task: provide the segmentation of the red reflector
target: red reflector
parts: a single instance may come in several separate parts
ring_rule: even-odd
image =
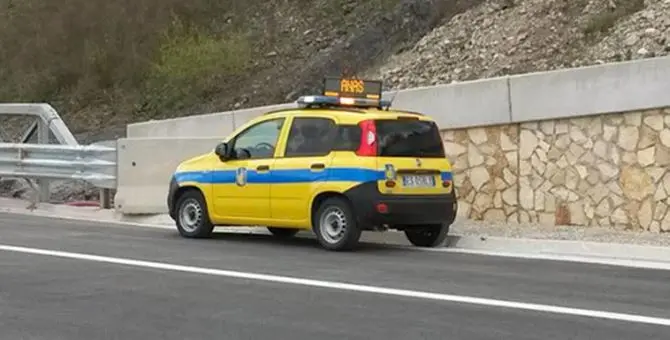
[[[452,185],[452,181],[450,180],[444,180],[442,184],[444,188],[448,188]]]
[[[391,188],[395,187],[396,185],[395,181],[389,180],[388,179],[385,183],[386,187]]]
[[[376,156],[377,152],[376,129],[375,124],[373,120],[360,121],[359,126],[361,129],[361,138],[359,143],[359,147],[356,153],[359,156]]]
[[[376,206],[377,212],[381,213],[383,214],[388,212],[388,206],[384,203],[378,203]]]

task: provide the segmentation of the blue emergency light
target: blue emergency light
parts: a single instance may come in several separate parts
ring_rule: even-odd
[[[297,101],[298,105],[311,106],[333,106],[356,107],[376,107],[381,108],[390,106],[390,102],[386,100],[376,100],[363,98],[338,97],[318,95],[312,95],[308,96],[301,96]]]

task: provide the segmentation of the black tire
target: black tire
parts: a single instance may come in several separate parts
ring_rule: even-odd
[[[197,190],[189,190],[182,195],[177,202],[176,207],[176,218],[177,228],[179,232],[183,237],[192,238],[207,238],[211,237],[214,226],[211,222],[209,217],[206,203],[201,193]]]
[[[453,209],[451,217],[447,222],[450,225],[448,226],[452,225],[456,218],[458,213],[458,200],[456,190],[456,188],[453,188],[451,194],[453,198]]]
[[[281,239],[286,239],[294,237],[300,230],[299,229],[285,228],[267,227],[267,228],[273,235],[274,236]]]
[[[443,223],[445,224],[439,224],[406,228],[404,232],[407,238],[414,246],[421,247],[436,247],[444,243],[448,235],[450,224]]]
[[[350,204],[346,199],[339,197],[332,197],[325,200],[318,208],[312,219],[313,230],[316,235],[317,239],[323,248],[333,251],[345,251],[354,249],[358,244],[361,234],[361,230],[359,227],[352,208]],[[338,224],[337,230],[328,230],[326,222],[322,224],[322,220],[331,219]]]

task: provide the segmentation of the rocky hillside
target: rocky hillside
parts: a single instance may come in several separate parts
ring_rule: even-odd
[[[52,103],[83,142],[122,136],[125,123],[291,101],[302,93],[318,89],[322,76],[350,72],[384,79],[389,89],[419,86],[665,55],[670,52],[670,0],[341,0],[219,1],[137,0],[131,1],[65,0],[54,6],[50,1],[27,0],[0,0],[0,101],[38,101]],[[61,187],[57,198],[79,197],[90,190],[81,187],[76,195]],[[16,184],[5,184],[5,191],[16,191]],[[0,128],[9,128],[8,122],[0,122]]]
[[[667,55],[670,51],[670,0],[492,0],[483,3],[447,21],[420,40],[412,49],[394,56],[379,70],[372,70],[369,74],[385,79],[390,88],[402,88],[431,85],[513,74],[532,72]]]

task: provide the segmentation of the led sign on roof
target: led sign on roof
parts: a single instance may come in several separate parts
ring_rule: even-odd
[[[327,96],[343,97],[362,98],[379,100],[381,98],[382,90],[382,81],[376,81],[352,78],[324,78],[324,95]]]

